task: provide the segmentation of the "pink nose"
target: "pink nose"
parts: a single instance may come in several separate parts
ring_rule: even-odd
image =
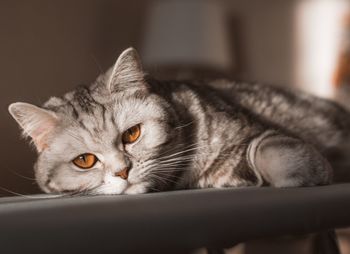
[[[128,174],[129,168],[127,168],[127,167],[115,173],[116,178],[117,177],[120,177],[125,180],[128,178]]]

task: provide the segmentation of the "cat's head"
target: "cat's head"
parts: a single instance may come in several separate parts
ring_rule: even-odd
[[[121,54],[113,67],[104,75],[100,76],[94,84],[89,87],[81,86],[59,98],[53,97],[41,107],[19,102],[11,104],[9,108],[10,113],[19,124],[23,130],[24,135],[30,137],[38,152],[38,159],[35,166],[35,173],[38,184],[47,193],[82,192],[107,194],[138,193],[168,189],[174,182],[184,162],[181,150],[184,144],[181,129],[177,128],[178,120],[174,110],[165,99],[150,90],[150,83],[145,80],[137,52],[131,48],[126,50]]]

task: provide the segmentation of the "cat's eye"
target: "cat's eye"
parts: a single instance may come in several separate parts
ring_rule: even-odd
[[[89,169],[93,167],[96,163],[98,160],[98,159],[94,154],[86,153],[78,156],[74,159],[72,161],[76,166],[82,169]]]
[[[123,133],[122,138],[122,142],[125,144],[129,144],[134,142],[140,137],[141,131],[140,124],[139,124],[130,128]]]

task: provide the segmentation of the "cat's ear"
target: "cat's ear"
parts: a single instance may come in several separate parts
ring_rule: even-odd
[[[129,91],[142,89],[146,89],[146,83],[144,77],[144,71],[143,73],[141,62],[137,52],[134,48],[129,48],[124,51],[120,55],[112,69],[107,86],[110,92],[116,92],[129,90]]]
[[[23,130],[23,135],[31,137],[38,151],[41,152],[47,145],[47,138],[50,133],[54,130],[58,123],[58,118],[55,113],[38,107],[27,103],[18,102],[10,105],[8,109],[10,113],[13,117],[16,120]]]

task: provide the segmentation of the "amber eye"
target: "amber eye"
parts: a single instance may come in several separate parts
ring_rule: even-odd
[[[98,160],[98,158],[94,155],[89,153],[85,153],[80,155],[74,159],[73,160],[72,162],[78,167],[84,169],[89,169],[93,167],[96,163]]]
[[[126,144],[132,143],[136,141],[139,137],[141,133],[140,124],[139,124],[130,128],[123,133],[122,138],[123,143]]]

